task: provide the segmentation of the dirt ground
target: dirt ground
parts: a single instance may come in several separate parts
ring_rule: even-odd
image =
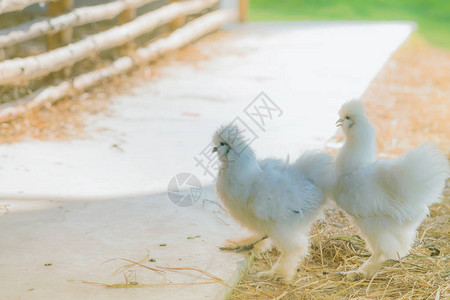
[[[247,273],[242,274],[242,278],[230,296],[231,299],[419,299],[448,299],[450,295],[450,200],[450,190],[448,181],[442,203],[434,205],[430,208],[431,214],[420,227],[417,241],[409,255],[400,261],[387,261],[383,270],[370,281],[348,282],[336,273],[356,269],[370,256],[355,227],[350,224],[342,212],[333,208],[325,209],[326,218],[313,226],[310,254],[306,260],[301,263],[293,286],[280,285],[270,281],[262,281],[255,276],[257,272],[269,269],[276,261],[278,254],[274,251],[266,254],[263,259],[254,261]],[[444,152],[450,155],[450,52],[438,49],[428,44],[416,36],[412,36],[392,57],[377,76],[363,97],[368,115],[375,126],[378,134],[378,148],[380,157],[391,158],[428,140],[436,141]],[[342,141],[342,134],[337,134],[333,141]],[[337,149],[329,149],[330,152],[337,153]]]
[[[108,81],[89,90],[82,94],[72,96],[61,100],[48,107],[44,108],[40,110],[31,112],[24,116],[8,122],[0,124],[0,144],[12,143],[29,139],[48,140],[57,140],[87,137],[85,130],[87,124],[90,116],[100,113],[105,114],[112,113],[108,108],[110,103],[111,96],[116,96],[122,94],[130,94],[130,90],[142,82],[162,75],[159,70],[161,66],[167,66],[175,61],[180,62],[185,62],[197,66],[200,61],[208,60],[213,56],[223,52],[230,53],[230,51],[221,49],[217,46],[208,47],[212,53],[206,52],[194,43],[183,48],[183,49],[168,54],[152,64],[143,66],[131,72],[108,79]],[[226,32],[217,32],[205,38],[211,43],[227,38],[234,33]],[[234,53],[238,55],[241,53]]]

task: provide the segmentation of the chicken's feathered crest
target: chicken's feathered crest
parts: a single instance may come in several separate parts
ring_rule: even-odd
[[[355,99],[344,103],[339,111],[339,115],[341,118],[345,118],[347,116],[359,116],[364,115],[364,105],[361,100]]]
[[[225,125],[220,127],[215,133],[213,138],[213,142],[216,147],[220,146],[222,142],[223,143],[230,147],[232,150],[238,154],[245,150],[253,152],[247,143],[248,139],[244,135],[246,130],[240,129],[237,125],[233,124],[228,124],[230,125]]]

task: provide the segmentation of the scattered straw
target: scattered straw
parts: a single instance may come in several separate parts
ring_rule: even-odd
[[[254,245],[263,240],[267,238],[267,236],[265,236],[253,243],[248,245],[231,247],[220,247],[218,248],[222,251],[233,251],[238,253],[251,250],[254,248]]]
[[[210,284],[221,284],[231,288],[224,280],[208,272],[196,267],[165,267],[161,266],[151,267],[144,264],[144,263],[149,261],[149,252],[147,256],[139,261],[135,261],[125,258],[116,258],[106,261],[105,263],[117,260],[125,261],[130,263],[116,269],[113,273],[114,274],[122,272],[124,276],[125,282],[117,283],[106,283],[86,281],[81,281],[82,283],[111,288],[125,288],[148,287],[180,286]],[[193,271],[206,276],[211,281],[182,282],[172,282],[166,278],[166,271],[178,272],[180,273],[184,271]],[[167,282],[159,283],[139,283],[136,278],[136,270],[127,270],[132,267],[140,267],[151,271],[163,276]],[[129,271],[128,275],[125,271]]]
[[[0,206],[0,216],[6,214],[10,213],[9,212],[9,204],[3,204],[1,205]]]
[[[120,283],[110,284],[94,282],[85,281],[81,281],[82,283],[87,284],[96,285],[111,288],[127,288],[148,287],[155,287],[176,286],[197,285],[209,284],[213,284],[218,283],[215,281],[196,282],[178,283],[171,283],[173,282],[166,283],[144,284],[139,283],[135,282],[127,283]]]
[[[129,268],[134,266],[137,264],[141,264],[149,260],[150,256],[150,251],[148,251],[147,255],[142,259],[136,263],[134,262],[131,263],[126,265],[122,266],[115,270],[113,274],[118,274],[116,273],[122,272]],[[106,263],[115,260],[119,259],[121,260],[125,260],[127,259],[119,258],[109,260],[104,262]]]

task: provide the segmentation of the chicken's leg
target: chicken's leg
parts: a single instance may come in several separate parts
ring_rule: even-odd
[[[264,236],[256,234],[254,234],[249,236],[241,238],[235,239],[227,239],[224,244],[219,248],[222,250],[232,250],[237,251],[241,249],[243,249],[242,251],[248,250],[252,249],[252,246],[260,241],[264,238]]]
[[[269,251],[274,247],[270,238],[266,238],[254,244],[253,249],[253,253],[257,259],[261,259],[263,254],[268,251]]]
[[[370,279],[374,276],[377,271],[380,270],[384,261],[383,256],[381,252],[376,252],[357,270],[346,272],[345,275],[346,279],[353,281],[359,280],[363,278]]]
[[[293,278],[297,269],[299,261],[303,258],[308,254],[309,242],[307,235],[301,235],[294,239],[290,236],[285,236],[286,240],[281,240],[279,235],[277,244],[281,253],[281,254],[277,262],[275,263],[270,271],[261,272],[257,274],[260,277],[274,277],[278,281],[285,284],[289,284],[292,283]]]

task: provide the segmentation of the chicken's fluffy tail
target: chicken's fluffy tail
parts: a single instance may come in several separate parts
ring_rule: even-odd
[[[430,205],[439,201],[443,189],[445,185],[446,180],[450,174],[449,162],[445,154],[439,149],[437,145],[431,142],[427,142],[400,156],[395,165],[399,174],[397,180],[403,194],[408,202],[414,205],[418,205],[423,204]]]
[[[307,152],[301,155],[301,157],[294,163],[306,177],[325,192],[329,197],[333,190],[336,183],[336,177],[334,167],[334,159],[331,155],[324,153],[316,152],[310,151],[312,152]]]

